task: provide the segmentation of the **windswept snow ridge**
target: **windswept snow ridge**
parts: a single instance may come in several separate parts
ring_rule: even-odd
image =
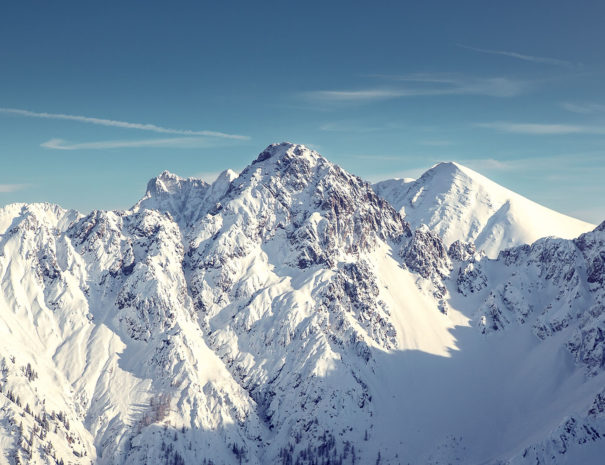
[[[496,260],[487,258],[508,243],[530,241],[515,227],[500,234],[492,219],[504,197],[521,210],[529,202],[456,165],[436,166],[418,181],[398,183],[389,194],[404,194],[406,219],[437,215],[441,222],[413,228],[386,199],[385,185],[376,189],[300,144],[281,143],[269,146],[240,174],[227,170],[213,184],[164,172],[149,182],[145,196],[129,211],[95,211],[85,216],[50,204],[10,205],[0,210],[0,463],[197,464],[294,464],[597,463],[605,451],[605,322],[605,224],[573,240],[548,238],[500,252]],[[534,206],[551,219],[551,235],[570,235],[569,224]],[[450,187],[435,179],[446,176]]]

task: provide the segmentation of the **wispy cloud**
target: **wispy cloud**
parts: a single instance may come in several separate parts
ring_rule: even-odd
[[[366,123],[362,121],[332,121],[321,124],[319,127],[320,131],[332,132],[370,133],[375,132],[393,130],[402,130],[406,125],[398,122],[391,122],[375,124],[371,123]]]
[[[542,177],[546,171],[553,170],[558,170],[564,166],[563,178],[569,175],[571,171],[584,173],[589,169],[594,172],[597,167],[597,163],[603,159],[603,151],[591,151],[593,152],[562,153],[553,155],[537,156],[528,156],[516,158],[498,159],[472,159],[460,160],[461,163],[472,168],[474,162],[476,167],[481,166],[490,169],[504,171],[518,171],[526,173],[533,172],[538,176]],[[599,164],[598,169],[601,169]]]
[[[355,159],[362,160],[386,161],[401,161],[405,160],[405,157],[400,155],[399,156],[395,155],[390,155],[368,154],[359,154],[350,156]]]
[[[26,188],[29,186],[26,184],[0,184],[0,193],[9,193],[18,191]]]
[[[482,128],[492,129],[502,132],[533,135],[557,135],[580,134],[593,134],[598,135],[605,134],[605,126],[578,125],[564,124],[550,124],[528,123],[500,122],[490,122],[486,123],[475,123],[474,126]]]
[[[605,112],[605,104],[589,103],[573,103],[565,102],[560,104],[562,108],[563,108],[571,112],[582,114],[588,114]]]
[[[241,135],[224,133],[215,131],[178,129],[168,128],[152,124],[136,123],[85,116],[56,113],[36,112],[21,109],[7,108],[0,108],[0,113],[8,114],[18,116],[49,119],[74,121],[91,124],[113,127],[149,131],[157,133],[171,134],[191,136],[201,136],[243,140],[249,139],[249,137]]]
[[[511,171],[515,169],[515,165],[510,163],[509,161],[500,160],[492,158],[479,158],[475,159],[464,159],[459,162],[461,164],[475,170],[479,172],[486,171],[492,172],[495,171]]]
[[[408,96],[417,95],[413,91],[393,89],[362,89],[360,90],[330,90],[312,91],[305,94],[309,99],[324,101],[347,102],[358,102],[390,99]]]
[[[455,144],[451,141],[445,140],[423,140],[418,142],[421,145],[433,147],[445,147],[454,145]]]
[[[115,140],[73,143],[58,138],[52,139],[41,144],[41,147],[58,150],[85,150],[106,149],[129,148],[152,147],[164,147],[185,148],[206,147],[215,145],[205,138],[184,137],[182,138],[148,139],[146,140]]]
[[[350,90],[324,90],[305,92],[302,96],[312,101],[339,103],[361,103],[410,97],[450,95],[473,95],[505,98],[520,95],[530,86],[527,82],[503,77],[481,78],[442,74],[413,74],[411,75],[395,76],[375,75],[375,77],[406,83],[405,87],[400,85],[388,87],[378,87]]]
[[[465,78],[457,74],[449,73],[410,73],[408,74],[371,74],[366,77],[392,81],[403,81],[427,83],[446,84],[454,84],[459,82]]]
[[[367,126],[359,125],[356,123],[335,121],[331,122],[324,123],[319,126],[319,131],[332,132],[347,132],[362,133],[375,132],[380,130],[381,128],[371,126]]]
[[[553,58],[528,55],[510,51],[496,50],[486,49],[464,45],[465,44],[456,44],[458,47],[477,52],[486,54],[499,55],[513,58],[525,61],[564,67],[574,67],[575,65],[569,61]]]

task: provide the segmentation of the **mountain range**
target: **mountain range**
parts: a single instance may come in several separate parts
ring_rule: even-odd
[[[239,174],[227,169],[212,184],[164,172],[149,182],[144,197],[129,210],[81,213],[50,204],[13,204],[0,209],[0,463],[201,464],[545,464],[601,463],[605,450],[605,222],[597,227],[544,208],[455,163],[441,163],[416,180],[390,180],[372,186],[302,145],[283,143],[269,146]]]

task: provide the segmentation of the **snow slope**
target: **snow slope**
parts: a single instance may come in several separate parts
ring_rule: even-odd
[[[371,186],[303,146],[286,143],[270,145],[239,175],[226,170],[213,184],[164,172],[149,182],[145,196],[129,211],[95,211],[85,216],[50,204],[9,205],[0,212],[0,463],[197,464],[447,464],[599,463],[605,451],[605,336],[605,224],[575,240],[547,239],[501,252],[496,260],[485,257],[471,244],[455,242],[449,247],[427,226],[413,229]]]
[[[386,180],[373,185],[376,192],[390,202],[415,229],[424,223],[439,234],[448,246],[455,241],[474,242],[477,247],[493,258],[503,249],[522,244],[530,244],[541,237],[552,236],[571,239],[594,228],[591,224],[564,215],[537,204],[497,184],[476,172],[459,164],[450,162],[438,164],[426,172],[417,180]]]

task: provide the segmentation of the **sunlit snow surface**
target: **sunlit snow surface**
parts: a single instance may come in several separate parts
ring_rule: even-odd
[[[446,222],[415,230],[367,184],[302,146],[281,143],[269,147],[240,175],[226,170],[213,184],[165,173],[150,181],[145,197],[129,211],[79,213],[48,204],[10,205],[0,210],[0,463],[52,463],[56,461],[106,464],[183,463],[304,463],[377,463],[404,464],[599,463],[605,452],[605,399],[603,367],[605,225],[577,240],[547,239],[503,253],[494,261],[465,245],[448,254],[449,242],[489,236],[485,221],[502,209],[497,204],[505,195],[524,208],[528,202],[494,184],[453,164],[444,167],[453,172],[453,192],[473,192],[475,197],[444,207],[444,196],[427,180],[414,194],[417,212],[439,205]],[[490,255],[508,242],[532,242],[538,233],[516,216],[508,231],[490,242]],[[582,231],[587,227],[536,205],[530,216],[546,214],[551,235],[568,236],[575,227]],[[470,237],[469,224],[481,231]]]
[[[448,246],[456,240],[471,241],[490,257],[495,258],[500,250],[523,244],[529,244],[542,237],[553,236],[570,239],[594,229],[594,225],[566,216],[535,203],[499,185],[468,168],[456,163],[451,162],[439,164],[427,171],[417,180],[406,179],[402,180],[396,179],[379,182],[374,187],[377,193],[390,202],[415,229],[424,223],[440,235]]]

